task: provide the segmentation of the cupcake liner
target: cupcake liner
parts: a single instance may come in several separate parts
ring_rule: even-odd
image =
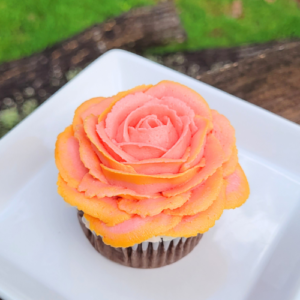
[[[199,242],[202,237],[202,234],[198,234],[197,236],[188,238],[177,238],[173,240],[165,242],[145,242],[126,248],[115,248],[104,243],[101,236],[97,235],[86,227],[82,220],[83,212],[78,210],[78,219],[82,229],[87,238],[97,251],[105,257],[115,262],[129,267],[138,268],[157,268],[174,263],[190,253]]]

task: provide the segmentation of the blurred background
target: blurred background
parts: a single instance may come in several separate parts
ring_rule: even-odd
[[[300,35],[300,0],[180,0],[170,1],[142,0],[86,0],[82,1],[62,0],[0,0],[0,138],[68,81],[78,74],[83,68],[105,52],[114,48],[122,48],[139,54],[203,81],[216,86],[295,121],[299,123],[299,115],[291,112],[295,108],[290,106],[285,110],[287,102],[282,103],[282,90],[275,95],[270,88],[257,83],[254,79],[264,75],[263,82],[272,80],[272,70],[283,78],[296,72],[299,49],[298,39]],[[290,88],[290,95],[286,96],[294,106],[299,104],[295,97],[297,85],[296,80],[286,83]],[[228,84],[236,81],[248,69],[246,82],[234,90],[228,88]],[[258,101],[254,90],[268,92],[268,98]],[[226,79],[217,75],[226,70]]]
[[[300,1],[295,0],[177,0],[175,4],[188,37],[186,41],[181,44],[149,49],[149,53],[163,53],[184,50],[194,50],[217,47],[227,47],[253,43],[258,43],[290,37],[300,37]],[[159,1],[151,0],[86,0],[82,1],[62,0],[0,0],[0,63],[20,58],[42,50],[48,46],[67,38],[85,29],[94,24],[118,15],[135,7],[147,5],[155,5]]]

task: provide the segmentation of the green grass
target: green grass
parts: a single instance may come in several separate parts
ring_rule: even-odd
[[[172,45],[150,49],[149,52],[163,53],[167,51],[192,50],[214,47],[220,47],[262,42],[290,37],[300,37],[300,10],[295,0],[276,0],[272,3],[262,0],[243,0],[243,15],[238,19],[231,18],[231,7],[233,0],[175,0],[184,26],[188,34],[188,41],[180,45]],[[67,0],[0,0],[0,62],[16,59],[37,52],[86,28],[95,23],[129,10],[130,8],[143,5],[154,5],[157,0],[85,0],[81,1]]]
[[[276,0],[272,3],[262,0],[242,0],[243,6],[243,15],[238,19],[234,19],[231,15],[232,0],[176,0],[176,4],[180,11],[183,24],[188,34],[188,39],[184,44],[157,48],[156,52],[174,51],[183,50],[195,50],[203,48],[224,47],[255,43],[259,43],[268,41],[294,37],[300,37],[300,7],[298,7],[296,0]]]
[[[101,22],[108,18],[119,14],[128,10],[133,7],[145,5],[155,4],[155,0],[131,0],[127,1],[123,0],[57,0],[0,0],[0,62],[16,59],[25,56],[29,55],[57,42],[69,37],[98,22]]]

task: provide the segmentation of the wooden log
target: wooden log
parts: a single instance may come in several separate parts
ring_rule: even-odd
[[[231,64],[240,61],[244,59],[258,56],[266,51],[277,51],[277,49],[284,49],[286,45],[295,42],[295,40],[284,40],[280,41],[273,41],[261,44],[246,45],[228,48],[222,48],[206,49],[194,51],[171,53],[163,55],[148,55],[147,57],[166,66],[193,77],[199,79],[202,74],[208,71],[213,71],[217,72],[224,67],[226,68]]]
[[[266,109],[292,121],[300,124],[300,40],[275,47],[273,49],[264,51],[257,56],[245,59],[225,66],[219,69],[211,71],[199,76],[198,79]]]

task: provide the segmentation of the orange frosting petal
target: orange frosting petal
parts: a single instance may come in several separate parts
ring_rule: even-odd
[[[111,156],[104,147],[96,131],[97,119],[98,118],[93,115],[91,115],[85,119],[84,124],[84,129],[87,135],[87,136],[98,151],[99,156],[103,164],[114,169],[130,173],[136,173],[134,169],[130,166],[124,164],[117,161],[112,157]]]
[[[235,170],[238,164],[238,151],[236,146],[234,146],[232,153],[228,161],[224,163],[222,167],[223,167],[223,176],[226,177],[233,173]]]
[[[236,141],[235,136],[235,131],[234,129],[227,118],[223,115],[214,110],[212,110],[213,122],[213,131],[216,137],[217,137],[221,144],[224,152],[224,161],[230,160],[229,159],[235,146]]]
[[[74,134],[72,126],[68,126],[63,132],[58,135],[56,143],[55,152],[55,159],[56,165],[60,173],[63,178],[68,184],[74,188],[78,186],[83,177],[88,171],[83,164],[80,159],[79,150],[79,144],[77,140],[74,136]]]
[[[72,126],[73,124],[73,130],[75,131],[77,125],[81,125],[83,124],[83,120],[82,115],[88,110],[92,110],[96,104],[103,102],[103,100],[108,99],[104,97],[97,97],[88,100],[82,103],[75,111],[74,118],[73,116],[73,121]],[[92,113],[91,111],[90,115]]]
[[[116,199],[107,197],[105,198],[89,198],[84,195],[84,193],[81,193],[67,185],[67,184],[59,174],[57,183],[58,187],[58,192],[63,198],[66,202],[73,206],[75,206],[79,209],[101,220],[107,224],[107,226],[112,226],[130,219],[132,216],[123,211],[119,210]]]
[[[85,195],[90,198],[93,197],[97,196],[98,198],[109,197],[119,196],[127,198],[133,198],[134,200],[138,200],[145,199],[153,197],[157,197],[161,196],[159,194],[155,195],[142,195],[135,192],[129,189],[124,188],[117,186],[113,186],[102,182],[94,178],[88,173],[87,173],[82,180],[78,187],[78,191],[83,192],[85,192]]]
[[[75,132],[75,136],[79,142],[79,151],[81,160],[86,168],[89,169],[90,174],[104,183],[108,183],[107,182],[102,172],[99,159],[93,149],[90,141],[87,137],[83,129],[83,125],[77,125],[76,128]]]
[[[187,192],[170,198],[162,197],[151,199],[140,200],[120,199],[118,203],[118,207],[122,210],[130,214],[137,214],[143,217],[156,215],[160,213],[165,209],[174,209],[179,207],[183,205],[190,198],[191,192]]]
[[[190,107],[194,110],[195,114],[199,115],[208,119],[211,120],[211,112],[209,107],[207,103],[202,96],[195,91],[179,83],[171,81],[165,80],[160,82],[156,85],[148,89],[144,94],[150,95],[159,99],[166,97],[173,97],[183,101]]]
[[[195,122],[198,129],[198,130],[193,136],[191,142],[191,146],[190,155],[186,163],[183,164],[180,171],[182,172],[192,167],[199,162],[203,155],[206,140],[206,136],[208,132],[208,131],[212,129],[212,124],[210,120],[197,116],[195,118]]]
[[[170,216],[163,214],[161,214],[151,217],[142,218],[138,216],[134,216],[129,220],[112,227],[109,227],[102,222],[98,219],[86,214],[83,215],[89,223],[89,228],[97,234],[102,236],[103,242],[114,247],[130,247],[134,245],[142,242],[146,240],[155,236],[159,236],[163,232],[172,228],[177,225],[181,221],[181,217],[174,216]]]
[[[125,162],[132,162],[137,160],[129,154],[124,151],[113,142],[107,135],[104,125],[104,121],[103,121],[96,125],[96,130],[105,148],[110,155],[112,157],[118,161],[121,162],[127,161]]]
[[[213,134],[208,135],[204,151],[205,165],[192,179],[185,183],[170,190],[163,192],[163,195],[169,197],[177,195],[185,192],[190,190],[204,181],[210,176],[221,166],[224,161],[223,151],[219,141],[217,139]]]
[[[187,237],[195,236],[200,233],[201,234],[207,231],[214,226],[216,220],[218,220],[221,216],[225,207],[226,198],[225,195],[225,189],[223,186],[217,198],[210,207],[206,210],[195,215],[183,217],[181,222],[175,227],[163,233],[162,235],[174,237],[184,237],[189,238]]]
[[[130,165],[137,173],[142,174],[150,175],[159,174],[164,174],[168,173],[170,174],[174,174],[178,173],[180,168],[182,165],[186,160],[186,158],[178,159],[179,160],[171,159],[161,158],[158,158],[154,159],[144,160],[132,163],[123,163],[126,165]],[[203,166],[205,165],[204,161],[202,161]]]
[[[119,171],[108,168],[103,165],[101,165],[103,173],[110,184],[125,187],[133,190],[138,193],[145,194],[152,194],[170,189],[173,187],[188,181],[195,176],[200,168],[201,168],[202,163],[197,166],[182,173],[174,174],[152,175],[136,174],[132,174]]]
[[[150,175],[167,174],[175,174],[179,173],[180,168],[190,155],[190,147],[188,147],[185,152],[184,156],[180,159],[174,159],[160,158],[145,160],[140,161],[131,163],[124,162],[125,165],[130,165],[137,173],[142,174]],[[200,167],[204,167],[205,165],[205,160],[203,157],[197,165]]]
[[[185,204],[180,207],[172,210],[170,209],[163,212],[172,215],[177,215],[181,216],[190,215],[194,215],[198,213],[207,209],[215,201],[218,196],[223,185],[223,179],[222,168],[220,168],[203,183],[199,186],[192,190],[192,194],[189,200]]]
[[[164,154],[163,154],[162,158],[177,159],[179,159],[183,157],[186,151],[187,147],[189,147],[191,140],[191,132],[189,124],[189,121],[187,117],[183,117],[183,131],[181,135],[175,144]]]
[[[245,174],[243,170],[239,164],[238,164],[235,171],[229,176],[225,178],[226,183],[227,181],[226,192],[226,204],[225,208],[228,209],[233,209],[238,207],[242,205],[248,199],[250,192],[250,190],[248,182]]]
[[[129,90],[120,92],[116,95],[112,97],[113,99],[113,100],[110,104],[99,116],[98,121],[99,123],[104,120],[107,115],[111,110],[112,108],[116,103],[117,102],[126,96],[130,94],[134,94],[140,92],[144,92],[149,89],[152,85],[140,85]]]

